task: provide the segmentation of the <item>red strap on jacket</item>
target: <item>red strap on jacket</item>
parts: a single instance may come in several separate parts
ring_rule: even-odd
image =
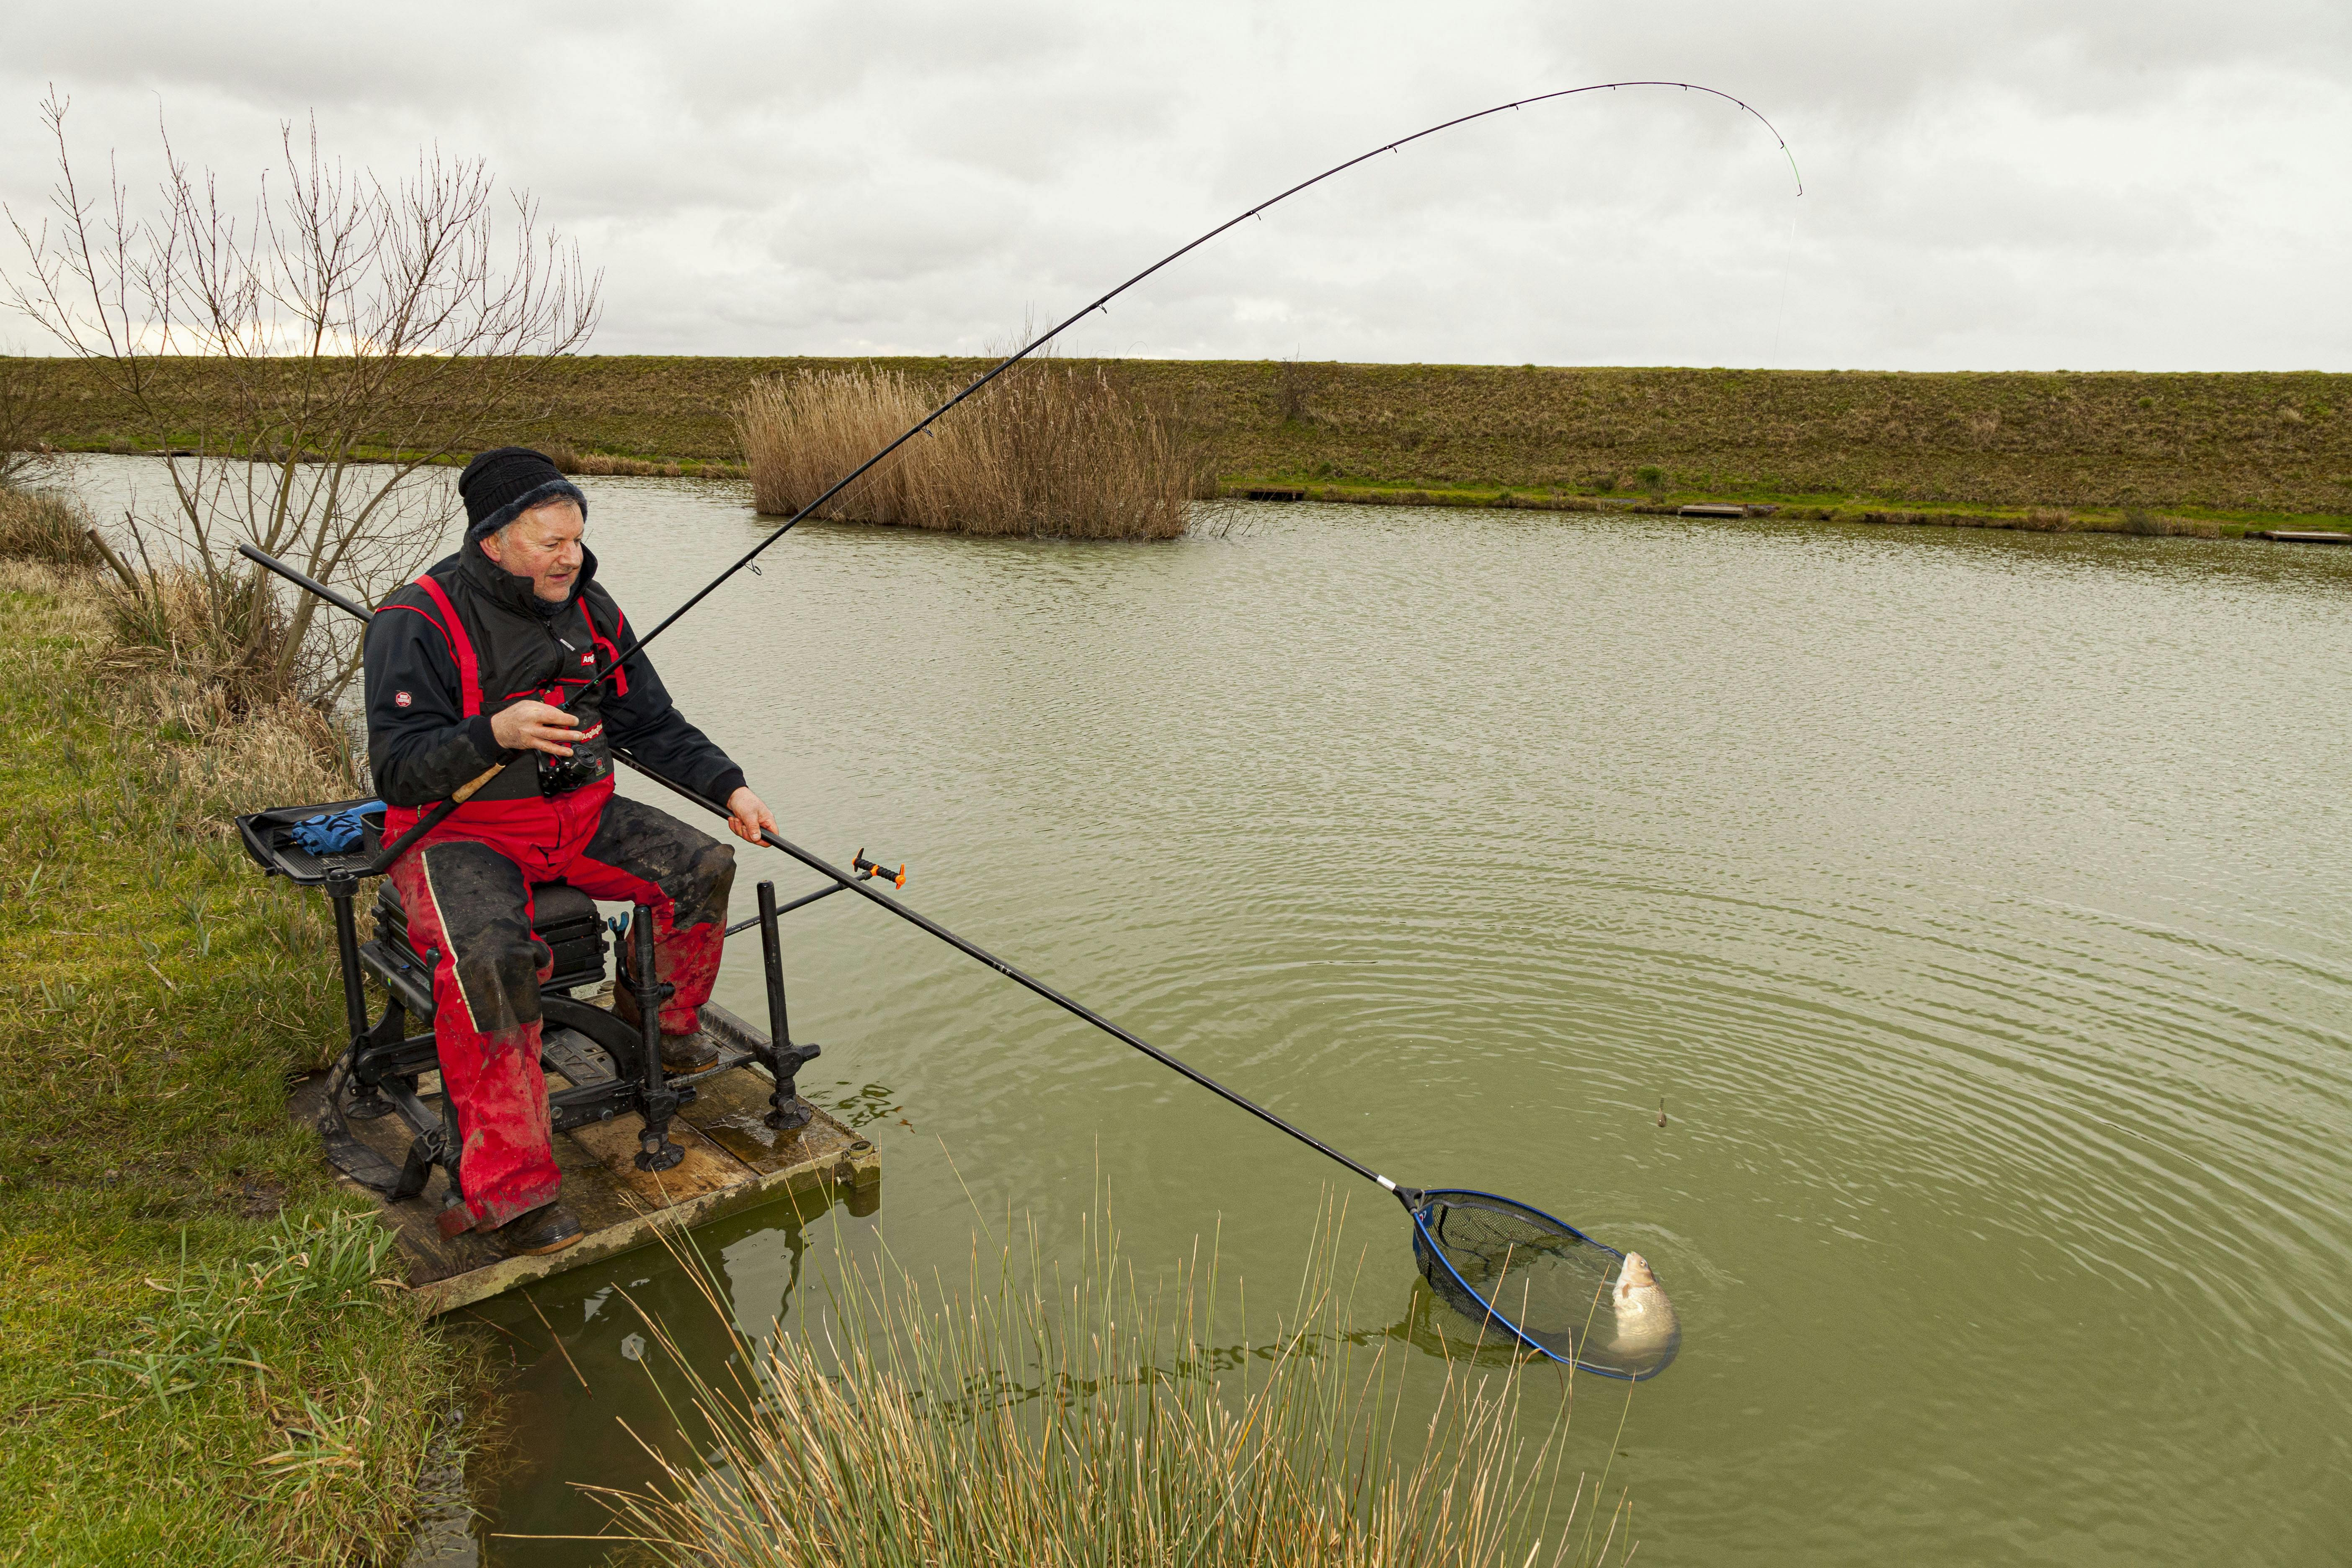
[[[590,630],[593,646],[604,655],[613,674],[612,690],[614,697],[625,697],[628,687],[625,671],[621,667],[619,651],[613,639],[606,637],[596,626],[593,617],[583,600],[582,610]],[[625,618],[615,606],[615,637],[625,631]]]
[[[463,716],[469,718],[479,714],[483,707],[475,650],[451,600],[429,573],[423,573],[414,581],[432,597],[442,612],[443,627],[457,663],[462,690]]]

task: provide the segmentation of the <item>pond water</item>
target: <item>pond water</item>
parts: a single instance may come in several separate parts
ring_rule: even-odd
[[[1510,1193],[1651,1258],[1684,1324],[1681,1360],[1636,1392],[1612,1455],[1624,1384],[1581,1384],[1571,1465],[1632,1489],[1643,1563],[2320,1563],[2352,1535],[2352,762],[2337,690],[2352,661],[2352,552],[2187,541],[1296,505],[1251,508],[1234,535],[1139,547],[956,539],[852,527],[803,527],[657,647],[680,703],[741,761],[798,843],[908,863],[910,902],[1401,1180]],[[1107,1190],[1138,1263],[1173,1259],[1215,1231],[1227,1271],[1280,1294],[1326,1194],[1348,1197],[1366,1324],[1403,1321],[1416,1297],[1405,1217],[1386,1196],[880,911],[838,898],[789,919],[794,1028],[825,1047],[803,1084],[880,1145],[885,1184],[875,1213],[754,1211],[701,1233],[737,1322],[754,1333],[804,1313],[840,1250],[881,1241],[919,1271],[962,1272],[981,1221],[1026,1212],[1055,1249]],[[595,1530],[604,1515],[574,1488],[643,1477],[622,1418],[649,1418],[634,1300],[715,1347],[709,1310],[657,1252],[622,1259],[484,1310],[514,1366],[504,1458],[475,1478],[486,1562],[578,1563],[579,1546],[512,1538]],[[677,480],[593,480],[590,540],[631,618],[649,623],[757,535],[740,490]],[[740,939],[719,996],[759,1017],[757,946]],[[740,879],[805,891],[814,879],[761,850]]]

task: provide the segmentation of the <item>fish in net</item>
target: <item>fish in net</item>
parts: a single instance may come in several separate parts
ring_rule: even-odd
[[[1670,1363],[1679,1348],[1680,1330],[1674,1310],[1640,1253],[1620,1253],[1549,1215],[1501,1196],[1463,1190],[1427,1190],[1412,1207],[1416,1260],[1436,1295],[1483,1328],[1549,1357],[1602,1375],[1638,1381],[1654,1376]]]

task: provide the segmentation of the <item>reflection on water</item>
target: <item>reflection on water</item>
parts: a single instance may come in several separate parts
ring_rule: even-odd
[[[556,1538],[596,1533],[606,1518],[593,1489],[642,1489],[660,1472],[642,1443],[670,1448],[677,1434],[648,1362],[648,1321],[669,1327],[717,1358],[729,1355],[728,1327],[756,1343],[790,1312],[808,1250],[808,1229],[834,1197],[829,1192],[798,1194],[700,1228],[691,1240],[724,1289],[729,1322],[721,1323],[691,1274],[659,1247],[616,1258],[460,1311],[454,1321],[482,1334],[495,1363],[506,1367],[497,1413],[501,1430],[485,1441],[469,1482],[478,1505],[495,1498],[493,1510],[475,1529],[485,1560],[502,1564],[569,1564],[583,1561],[581,1543]]]
[[[1685,1336],[1675,1367],[1578,1428],[1572,1466],[1633,1488],[1644,1563],[2314,1563],[2339,1560],[2352,1500],[2352,809],[2335,681],[2352,663],[2352,553],[2222,542],[1304,506],[1263,508],[1236,537],[1137,549],[806,526],[659,645],[667,681],[811,848],[907,861],[914,904],[1402,1181],[1511,1194],[1655,1265]],[[1090,1194],[1107,1189],[1138,1261],[1186,1256],[1198,1236],[1267,1299],[1287,1289],[1321,1194],[1350,1193],[1365,1328],[1404,1321],[1417,1276],[1394,1203],[919,933],[839,898],[788,919],[793,1024],[826,1048],[815,1073],[880,1148],[888,1194],[877,1215],[736,1219],[709,1232],[735,1321],[798,1321],[845,1247],[960,1277],[979,1226],[1034,1215],[1048,1248],[1072,1245]],[[536,1292],[573,1366],[523,1306],[486,1308],[520,1344],[509,1476],[485,1496],[496,1530],[580,1531],[601,1519],[569,1484],[641,1475],[615,1417],[652,1418],[624,1291],[681,1323],[706,1310],[656,1253]],[[591,541],[629,615],[649,623],[754,535],[738,492],[666,480],[592,480]],[[730,954],[720,1000],[760,1016],[757,948]],[[738,881],[812,882],[763,851]],[[496,1563],[565,1560],[496,1541]]]

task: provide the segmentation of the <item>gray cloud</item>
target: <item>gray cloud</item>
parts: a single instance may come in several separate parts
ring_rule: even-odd
[[[1728,105],[1676,93],[1596,95],[1498,117],[1368,165],[1191,258],[1072,334],[1076,352],[1372,359],[1982,367],[2352,368],[2352,320],[2339,303],[2352,110],[2352,8],[2283,0],[2219,3],[1734,5],[1722,0],[1446,7],[1391,4],[1157,6],[782,4],[360,6],[278,0],[227,11],[19,3],[0,70],[0,197],[25,213],[47,184],[33,106],[48,80],[74,95],[77,142],[93,158],[116,144],[143,178],[159,104],[184,153],[244,181],[270,161],[278,121],[315,110],[331,148],[389,173],[427,143],[486,157],[508,184],[529,187],[608,273],[605,352],[969,352],[1068,309],[1213,220],[1364,147],[1483,103],[1613,75],[1702,80],[1748,99],[1787,134],[1808,182],[1801,201],[1769,135]]]

